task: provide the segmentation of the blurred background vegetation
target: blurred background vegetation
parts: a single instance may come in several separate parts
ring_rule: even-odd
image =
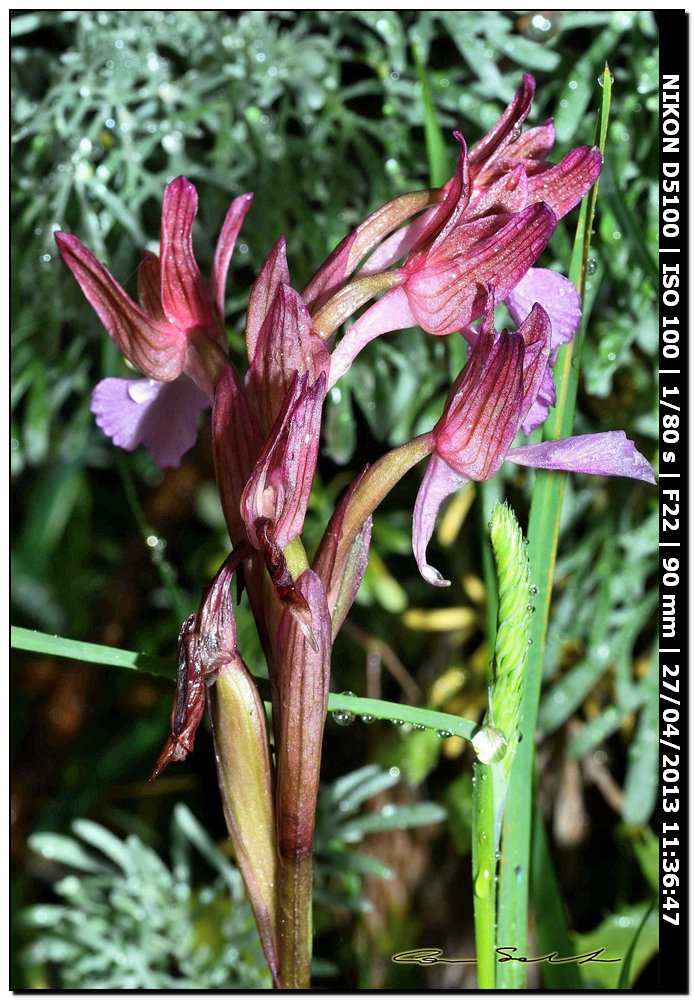
[[[102,376],[125,374],[124,364],[56,253],[52,233],[60,227],[79,235],[131,290],[142,249],[156,249],[164,184],[183,173],[196,183],[201,200],[195,247],[204,274],[209,270],[216,234],[232,196],[256,192],[230,271],[226,317],[232,354],[243,367],[243,316],[250,284],[279,233],[285,233],[294,285],[300,289],[338,240],[367,213],[399,193],[429,185],[423,83],[445,135],[459,127],[471,144],[494,122],[528,70],[539,82],[530,124],[555,117],[557,159],[573,146],[592,141],[599,92],[597,78],[607,58],[614,76],[613,107],[585,304],[590,315],[576,422],[577,433],[623,428],[651,461],[656,447],[657,24],[649,11],[496,12],[44,11],[13,14],[12,362],[13,622],[30,628],[171,657],[181,617],[198,605],[200,590],[226,554],[227,539],[214,485],[208,426],[178,470],[159,471],[142,449],[127,457],[101,436],[89,412],[90,389]],[[227,855],[209,734],[200,730],[194,755],[151,787],[145,780],[168,729],[172,686],[161,679],[20,653],[13,659],[14,988],[262,988],[267,982],[236,870]],[[567,489],[540,718],[539,795],[568,924],[578,947],[608,947],[623,955],[643,922],[632,973],[651,983],[658,925],[647,913],[658,869],[651,822],[656,790],[655,602],[656,514],[652,490],[627,481],[576,476]],[[473,984],[467,967],[392,965],[391,953],[428,944],[456,957],[473,954],[469,868],[470,752],[460,740],[380,723],[327,720],[316,899],[316,981],[330,988],[458,988]],[[482,545],[491,500],[507,495],[524,526],[533,474],[509,465],[484,489],[470,487],[453,500],[432,544],[432,560],[454,583],[445,596],[421,582],[411,554],[410,527],[419,474],[411,474],[377,513],[368,575],[334,654],[333,689],[417,704],[477,718],[484,709],[487,650]],[[308,547],[317,543],[337,496],[365,462],[432,425],[464,360],[458,340],[406,331],[373,344],[330,396],[319,472],[306,531]],[[574,213],[558,229],[543,263],[567,272]],[[239,611],[240,648],[254,671],[263,671],[244,606]],[[614,986],[607,973],[583,970],[585,985]]]

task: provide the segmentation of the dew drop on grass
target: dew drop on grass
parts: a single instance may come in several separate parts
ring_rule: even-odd
[[[476,876],[474,888],[476,896],[479,898],[486,898],[489,894],[491,882],[491,877],[488,869],[484,869]]]

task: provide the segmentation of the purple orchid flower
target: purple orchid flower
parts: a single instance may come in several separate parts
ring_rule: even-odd
[[[649,464],[621,430],[511,448],[512,442],[538,400],[550,364],[551,330],[549,316],[537,303],[516,332],[495,333],[493,326],[494,295],[490,287],[484,319],[470,351],[469,359],[451,389],[442,416],[432,432],[434,448],[415,503],[413,523],[413,550],[422,577],[435,586],[448,586],[450,582],[426,561],[426,552],[442,502],[469,481],[490,479],[506,461],[537,468],[632,478],[655,484],[654,474]]]
[[[197,189],[185,177],[179,177],[166,187],[162,210],[160,256],[146,252],[138,270],[138,306],[89,250],[74,236],[61,232],[55,233],[59,250],[86,297],[126,360],[146,377],[140,380],[109,378],[99,383],[94,390],[91,407],[99,427],[120,447],[130,451],[143,444],[160,467],[178,466],[184,453],[195,443],[198,415],[211,403],[213,383],[194,345],[205,337],[226,355],[224,328],[224,291],[229,263],[240,227],[252,201],[252,194],[245,194],[232,201],[217,242],[209,285],[202,277],[193,253],[192,230],[197,211]]]
[[[360,277],[381,275],[405,255],[392,287],[355,322],[334,350],[331,360],[331,386],[348,370],[357,354],[376,336],[415,325],[435,335],[446,335],[463,328],[483,314],[486,286],[493,285],[497,301],[506,301],[515,321],[528,314],[527,306],[539,301],[551,315],[556,346],[571,339],[580,320],[580,299],[569,281],[551,271],[531,269],[548,241],[559,219],[572,209],[597,180],[603,163],[596,147],[577,147],[557,165],[545,162],[555,139],[551,121],[522,133],[520,128],[530,109],[534,92],[534,79],[526,74],[520,89],[496,126],[468,153],[462,134],[454,133],[461,147],[455,174],[440,191],[438,203],[382,241],[362,266]],[[538,407],[551,406],[552,386],[548,378]],[[336,270],[332,257],[324,267],[329,276]],[[319,286],[325,277],[323,268],[312,284]],[[354,254],[354,240],[342,253]],[[540,422],[539,413],[529,418]]]

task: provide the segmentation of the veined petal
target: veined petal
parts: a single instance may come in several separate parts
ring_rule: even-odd
[[[517,284],[543,251],[556,226],[556,216],[546,205],[540,204],[531,206],[516,215],[467,253],[429,265],[407,275],[404,285],[410,307],[418,325],[434,335],[446,335],[465,326],[481,315],[486,299],[485,286],[493,285],[498,300],[504,299]]]
[[[471,172],[474,178],[483,168],[488,166],[491,160],[505,150],[514,139],[519,137],[521,127],[531,108],[535,90],[535,80],[531,75],[526,73],[523,77],[521,86],[497,123],[489,131],[470,151],[469,158]]]
[[[217,310],[220,326],[224,321],[224,311],[225,289],[228,269],[239,231],[253,200],[253,193],[246,193],[234,199],[227,213],[216,245],[210,280],[210,291]]]
[[[466,478],[478,481],[491,478],[501,466],[519,427],[523,394],[523,365],[524,341],[520,333],[503,333],[495,339],[489,333],[482,331],[469,360],[452,389],[443,414],[434,430],[437,452],[453,469]]]
[[[159,257],[149,251],[145,251],[137,271],[138,297],[141,305],[145,312],[154,320],[168,322],[164,313],[161,301],[161,275]]]
[[[194,445],[197,437],[197,421],[201,412],[209,406],[209,400],[187,376],[182,376],[174,382],[166,383],[153,380],[132,380],[109,378],[101,381],[93,390],[91,408],[99,428],[121,448],[131,451],[141,444],[145,446],[156,463],[162,467],[178,467],[184,453]]]
[[[539,304],[535,304],[530,313],[519,327],[517,333],[523,337],[524,344],[523,363],[523,397],[521,405],[521,421],[525,417],[535,402],[542,386],[549,364],[551,326],[548,314]]]
[[[261,439],[256,420],[236,371],[229,364],[215,385],[212,418],[212,440],[215,472],[219,494],[232,545],[240,545],[245,539],[245,525],[240,512],[241,497],[246,483],[253,469],[261,444]]]
[[[467,148],[464,138],[460,132],[454,132],[454,136],[459,143],[460,151],[454,175],[444,187],[444,199],[432,215],[428,225],[424,229],[416,245],[408,258],[407,264],[408,270],[415,270],[431,257],[436,255],[442,245],[447,245],[451,234],[455,232],[461,221],[468,204],[470,196],[470,179]]]
[[[475,176],[475,188],[487,186],[521,162],[527,173],[530,177],[538,168],[544,169],[544,163],[552,149],[555,139],[555,131],[552,118],[542,125],[528,129],[507,145],[502,153],[496,157]]]
[[[549,413],[549,409],[556,405],[556,389],[550,364],[545,369],[539,391],[535,399],[523,417],[521,423],[521,429],[525,435],[529,435],[532,431],[545,422]]]
[[[530,202],[544,202],[554,211],[558,218],[562,218],[577,204],[598,178],[602,169],[602,157],[598,148],[583,146],[573,150],[559,163],[529,177],[528,182],[528,197]]]
[[[309,386],[307,373],[301,376],[297,374],[241,497],[241,511],[249,538],[255,547],[262,548],[262,541],[257,535],[256,521],[270,522],[272,526],[272,539],[281,550],[301,533],[316,465],[320,434],[322,407],[326,392],[326,376],[322,373],[313,385]]]
[[[631,478],[655,484],[655,476],[649,463],[623,431],[613,431],[579,436],[511,449],[508,454],[508,460],[520,465],[552,470]]]
[[[338,380],[349,370],[356,356],[367,344],[380,335],[418,325],[409,304],[408,297],[402,288],[394,288],[388,292],[368,309],[362,315],[345,333],[331,355],[329,388],[333,387]]]
[[[266,433],[272,425],[279,411],[297,372],[301,375],[308,373],[309,384],[313,384],[322,372],[327,377],[330,366],[330,354],[320,337],[314,332],[311,318],[300,296],[288,285],[283,283],[278,286],[257,340],[257,346],[247,379],[247,386],[251,387],[262,430]]]
[[[429,227],[431,221],[437,209],[435,207],[427,210],[414,220],[393,233],[380,244],[366,261],[359,273],[360,277],[378,274],[390,267],[409,252],[421,239],[422,235]]]
[[[197,211],[197,193],[193,184],[184,177],[179,177],[167,186],[163,200],[161,230],[161,299],[164,312],[171,323],[188,332],[197,327],[203,328],[218,340],[219,325],[214,313],[208,289],[203,279],[193,253],[192,230]]]
[[[284,236],[280,236],[263,266],[252,288],[248,303],[246,325],[246,346],[249,363],[253,365],[260,332],[278,288],[282,284],[290,285],[290,276],[287,262],[286,243]]]
[[[446,498],[457,491],[469,480],[454,470],[440,457],[433,455],[429,462],[416,499],[413,517],[413,550],[420,573],[427,582],[435,586],[445,587],[450,585],[450,581],[445,579],[440,572],[427,563],[426,551],[434,530],[440,507]]]
[[[490,213],[514,213],[519,212],[526,208],[528,203],[528,181],[522,164],[518,163],[491,184],[473,193],[466,212],[466,220],[486,215]]]
[[[531,268],[506,297],[505,303],[515,323],[519,325],[535,303],[539,303],[550,317],[552,336],[551,345],[552,349],[571,341],[580,323],[581,317],[581,299],[573,283],[567,278],[551,270],[543,268]]]
[[[188,342],[185,331],[168,323],[151,318],[133,301],[99,261],[75,236],[58,231],[55,236],[61,255],[106,329],[125,358],[148,377],[161,381],[172,381],[181,373],[186,357]]]

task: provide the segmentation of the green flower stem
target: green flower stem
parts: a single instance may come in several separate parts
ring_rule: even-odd
[[[379,293],[402,284],[403,278],[398,271],[391,271],[380,274],[359,277],[342,288],[319,310],[313,319],[314,331],[324,340],[330,338],[335,332],[354,312]]]
[[[335,557],[335,564],[339,565],[351,547],[366,520],[399,481],[413,466],[432,453],[434,446],[433,433],[428,432],[389,452],[368,468],[352,498],[344,518],[341,537]]]
[[[473,793],[472,834],[473,896],[477,970],[478,989],[495,989],[497,964],[495,951],[496,901],[496,861],[494,831],[495,820],[494,789],[492,778],[492,767],[475,761],[473,773],[474,788]]]
[[[516,946],[519,954],[526,954],[531,831],[534,773],[534,742],[561,511],[566,474],[537,471],[528,526],[529,552],[532,577],[539,589],[531,634],[532,641],[521,713],[521,733],[523,738],[518,750],[508,800],[507,815],[514,819],[505,826],[503,838],[503,860],[500,873],[498,919],[498,940]],[[544,428],[544,439],[551,440],[571,435],[577,390],[582,333],[582,327],[573,342],[561,348],[554,371],[557,385],[557,406]],[[595,185],[580,211],[569,276],[583,297],[598,187]],[[607,65],[602,78],[603,92],[596,134],[597,143],[604,155],[611,96],[611,75]],[[525,972],[521,963],[510,962],[499,966],[498,989],[523,989],[525,982]]]

